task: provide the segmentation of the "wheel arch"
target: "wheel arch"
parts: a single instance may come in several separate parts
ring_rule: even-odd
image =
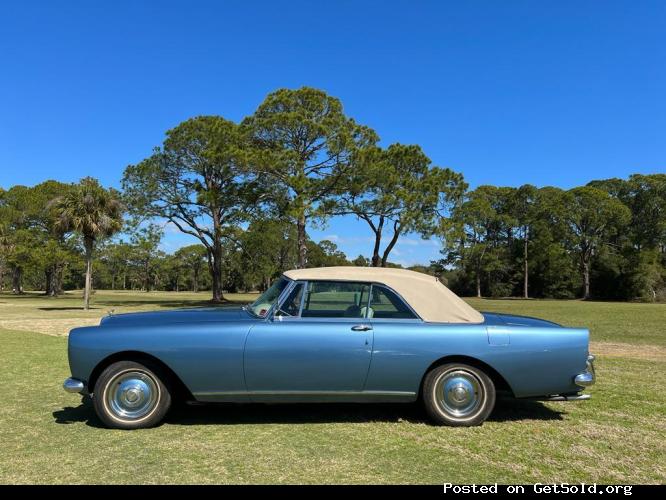
[[[513,389],[504,377],[496,370],[491,366],[480,359],[469,356],[461,355],[449,355],[438,359],[431,363],[425,371],[422,376],[419,388],[418,398],[422,399],[423,386],[426,376],[432,369],[445,364],[458,362],[472,366],[485,372],[492,381],[497,391],[505,391],[510,393],[513,398],[515,395]]]
[[[99,362],[92,371],[87,384],[89,393],[93,393],[95,384],[103,371],[112,364],[119,361],[133,361],[139,363],[143,363],[158,370],[166,379],[163,381],[171,390],[173,398],[185,401],[195,400],[191,392],[176,373],[164,362],[155,356],[141,351],[121,351],[108,356]]]

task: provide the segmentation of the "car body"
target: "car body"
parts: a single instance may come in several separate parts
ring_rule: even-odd
[[[102,420],[112,426],[132,428],[156,423],[149,419],[136,424],[131,405],[146,402],[160,389],[157,382],[165,380],[164,390],[198,402],[414,402],[430,387],[428,374],[432,374],[431,414],[437,422],[439,400],[442,415],[437,424],[470,425],[481,423],[488,415],[476,415],[480,401],[474,400],[474,418],[454,418],[475,395],[495,398],[495,390],[503,390],[515,398],[558,399],[587,399],[580,391],[594,382],[593,357],[588,353],[589,333],[586,328],[565,328],[546,320],[502,314],[476,312],[435,278],[411,271],[391,269],[341,267],[288,271],[251,306],[192,309],[112,315],[103,318],[99,326],[76,328],[69,333],[68,352],[72,377],[65,382],[66,391],[93,394],[93,399],[100,399],[100,378],[103,374],[111,385],[97,413],[120,408],[120,414]],[[113,364],[131,361],[147,367],[145,382],[140,368],[116,380],[105,374]]]

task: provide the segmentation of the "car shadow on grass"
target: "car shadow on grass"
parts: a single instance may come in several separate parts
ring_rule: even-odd
[[[75,407],[71,406],[57,410],[52,413],[56,423],[65,425],[79,423],[83,422],[92,427],[96,427],[100,428],[104,427],[102,423],[97,416],[94,410],[91,398],[84,395],[81,400],[81,404]]]
[[[82,306],[78,307],[41,307],[37,308],[38,310],[43,311],[85,311],[85,308]],[[97,307],[91,306],[90,305],[89,310],[98,310],[102,309],[101,307]]]
[[[500,422],[511,421],[534,420],[548,421],[551,420],[563,420],[566,412],[557,410],[550,407],[539,401],[522,399],[507,398],[498,398],[493,412],[488,419],[490,421]]]
[[[227,425],[337,423],[405,422],[417,424],[427,424],[428,419],[421,405],[417,403],[407,404],[349,404],[338,403],[316,404],[261,404],[253,403],[243,404],[220,403],[216,404],[175,405],[171,410],[163,422],[169,425]],[[530,420],[550,421],[563,420],[563,412],[551,408],[537,401],[505,399],[498,399],[496,406],[488,421],[493,422],[504,422]],[[69,424],[83,422],[92,427],[104,427],[96,415],[90,398],[85,397],[78,407],[67,407],[52,413],[56,424]]]

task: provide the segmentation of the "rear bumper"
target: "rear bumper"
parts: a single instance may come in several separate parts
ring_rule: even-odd
[[[582,389],[583,388],[588,387],[594,384],[596,379],[594,365],[594,361],[595,357],[592,355],[588,355],[585,371],[582,372],[574,376],[573,380],[574,384]],[[581,401],[590,399],[591,395],[572,391],[571,393],[557,394],[553,394],[545,396],[531,397],[525,399],[540,401]]]
[[[592,386],[595,382],[595,376],[594,361],[595,357],[593,355],[589,355],[587,359],[586,367],[585,371],[579,374],[574,377],[574,383],[579,386],[584,387]]]
[[[83,393],[85,390],[85,386],[84,382],[74,378],[68,378],[64,381],[63,386],[64,390],[69,393]]]

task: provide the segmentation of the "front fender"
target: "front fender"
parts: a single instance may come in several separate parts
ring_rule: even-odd
[[[252,323],[244,322],[235,323],[227,322],[222,325],[213,323],[164,325],[128,327],[92,327],[76,328],[70,332],[68,343],[68,353],[70,368],[73,377],[87,384],[95,368],[106,359],[115,354],[128,351],[144,353],[159,360],[172,370],[191,393],[213,391],[245,391],[243,371],[243,348],[246,336]]]

